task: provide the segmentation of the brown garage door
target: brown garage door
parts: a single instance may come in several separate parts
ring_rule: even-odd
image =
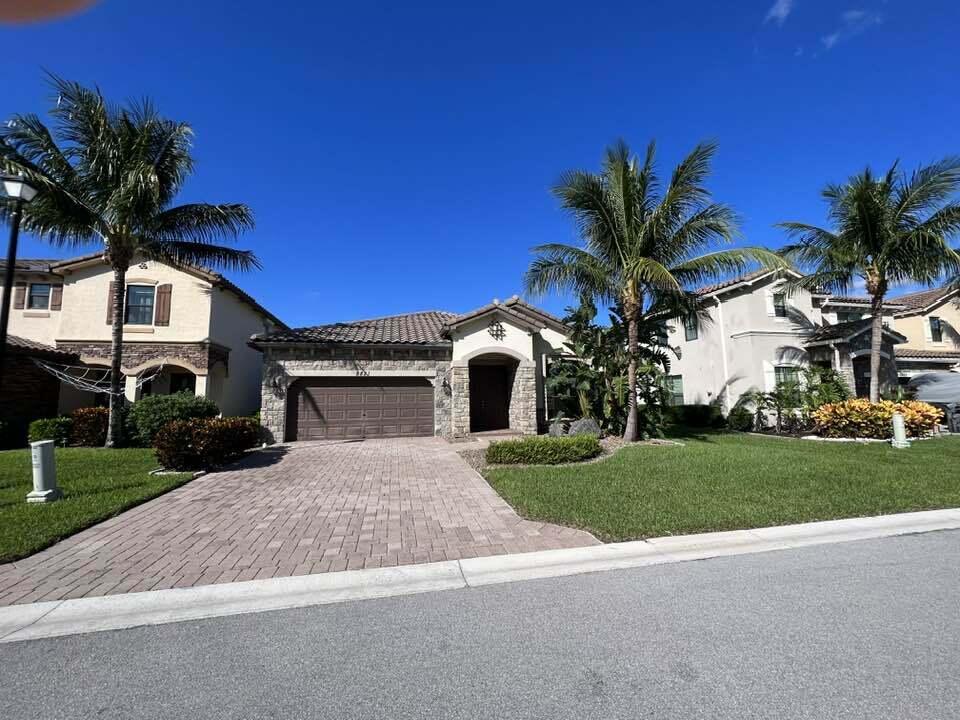
[[[432,436],[434,432],[434,390],[427,378],[309,378],[299,380],[292,386],[288,396],[288,439],[302,440],[379,438],[412,436]]]

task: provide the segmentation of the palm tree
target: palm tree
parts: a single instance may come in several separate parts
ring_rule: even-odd
[[[60,248],[99,244],[114,276],[110,416],[106,446],[111,447],[121,440],[121,367],[126,273],[132,262],[144,257],[176,265],[213,265],[242,271],[260,266],[253,252],[221,246],[216,241],[235,238],[241,231],[254,227],[252,211],[244,204],[172,204],[193,169],[191,126],[162,118],[148,100],[120,108],[106,102],[98,88],[91,90],[51,75],[51,83],[58,94],[56,105],[50,112],[54,122],[51,130],[35,115],[16,115],[0,131],[0,171],[24,176],[41,191],[33,202],[23,207],[23,227]],[[10,211],[0,208],[0,220]]]
[[[795,242],[785,247],[783,253],[809,274],[795,282],[798,286],[844,294],[857,278],[861,278],[871,299],[872,337],[870,361],[870,400],[877,403],[880,393],[880,360],[885,296],[892,285],[909,282],[931,285],[944,275],[956,275],[960,268],[960,255],[949,246],[950,239],[960,231],[960,205],[951,199],[960,189],[960,158],[949,157],[939,162],[919,169],[908,177],[895,164],[882,176],[875,176],[869,168],[849,179],[845,185],[827,185],[821,193],[828,205],[827,216],[833,231],[795,221],[779,224]]]
[[[553,192],[574,219],[583,247],[554,243],[533,248],[538,255],[524,276],[527,292],[536,296],[554,290],[564,290],[620,306],[628,333],[628,414],[623,438],[631,442],[637,438],[637,365],[639,346],[638,323],[646,310],[671,304],[685,309],[684,314],[695,315],[698,307],[695,297],[684,290],[694,284],[742,270],[751,260],[773,267],[784,267],[784,261],[772,252],[757,248],[725,249],[697,255],[716,242],[731,242],[736,232],[736,216],[727,205],[713,203],[704,185],[717,146],[713,143],[701,143],[678,165],[662,192],[655,166],[655,144],[651,141],[642,164],[622,140],[607,150],[600,174],[580,170],[564,173]]]

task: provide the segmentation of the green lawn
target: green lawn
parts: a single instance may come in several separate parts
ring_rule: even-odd
[[[909,450],[895,450],[884,444],[829,443],[727,434],[709,434],[682,440],[686,446],[631,446],[600,462],[566,467],[487,468],[485,475],[494,488],[525,517],[586,529],[605,540],[624,540],[678,534],[735,529],[960,506],[960,438],[953,437],[915,442]]]
[[[62,500],[47,504],[27,504],[24,497],[32,488],[31,459],[29,450],[0,451],[0,562],[7,562],[25,557],[79,531],[182,484],[190,478],[189,474],[150,476],[148,472],[158,465],[151,449],[117,449],[68,448],[56,450],[58,482],[64,494]]]

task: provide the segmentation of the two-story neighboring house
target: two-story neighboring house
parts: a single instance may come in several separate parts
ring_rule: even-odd
[[[856,394],[865,396],[869,387],[869,350],[872,336],[868,299],[855,297],[837,297],[786,287],[790,276],[799,277],[798,273],[788,270],[762,270],[695,290],[706,301],[708,320],[698,322],[673,321],[669,330],[668,343],[680,356],[671,360],[671,373],[667,381],[675,403],[715,403],[727,413],[742,394],[752,389],[771,391],[779,382],[798,379],[802,368],[811,365],[833,368],[841,373]],[[894,313],[903,308],[892,300],[885,308],[885,326],[882,344],[881,384],[886,390],[897,384],[897,378],[893,349],[907,339],[896,331]]]
[[[897,297],[894,301],[903,306],[896,314],[897,330],[906,336],[907,341],[895,349],[900,382],[905,382],[915,375],[935,370],[960,370],[960,289],[945,286]]]
[[[126,397],[132,401],[145,394],[167,394],[185,389],[214,400],[225,415],[248,414],[259,408],[262,355],[247,344],[251,336],[286,326],[236,285],[217,273],[197,267],[175,267],[160,262],[144,260],[131,266],[127,274],[122,369],[126,379]],[[110,367],[113,274],[99,253],[66,260],[17,260],[9,335],[56,351],[86,366]],[[62,383],[59,398],[59,412],[66,412],[81,406],[97,404],[97,397]],[[138,378],[155,375],[151,381],[138,387]]]

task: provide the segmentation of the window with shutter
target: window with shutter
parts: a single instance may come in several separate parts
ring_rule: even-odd
[[[50,311],[60,311],[62,308],[62,302],[63,286],[59,284],[52,286],[50,300]]]
[[[156,311],[154,324],[157,326],[169,326],[170,321],[172,286],[171,283],[157,286],[156,295]]]
[[[14,303],[13,305],[14,309],[22,309],[25,307],[26,293],[26,283],[22,282],[16,282],[14,285]]]
[[[50,308],[51,285],[48,283],[31,283],[27,299],[27,308],[35,310],[46,310]]]
[[[138,285],[129,285],[126,289],[126,306],[125,323],[132,325],[152,325],[154,320],[155,290],[154,286]]]

